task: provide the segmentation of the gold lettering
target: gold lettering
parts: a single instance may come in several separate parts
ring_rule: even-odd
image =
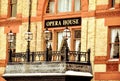
[[[72,24],[72,20],[68,20],[68,26],[70,24],[71,25]]]
[[[58,25],[58,21],[55,21],[55,25],[57,26]]]
[[[63,25],[66,25],[67,24],[67,20],[63,20]]]
[[[79,24],[79,19],[65,19],[67,20],[62,20],[62,22],[59,20],[52,21],[54,20],[50,21],[48,21],[46,22],[46,26],[60,26],[64,25],[62,26],[69,25],[67,26],[71,25],[75,25]]]
[[[59,21],[55,21],[55,26],[61,26],[61,22]]]
[[[54,21],[48,21],[47,23],[46,21],[46,26],[54,26]]]
[[[61,21],[59,21],[59,25],[61,26]]]
[[[72,24],[79,24],[79,21],[78,23],[79,19],[73,19],[72,22]]]
[[[46,22],[46,26],[49,26],[49,22]]]
[[[51,25],[54,26],[54,21],[51,21]]]

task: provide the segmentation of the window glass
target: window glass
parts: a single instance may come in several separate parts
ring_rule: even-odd
[[[74,5],[75,11],[80,11],[81,9],[81,1],[79,0],[75,0],[75,5],[74,3],[75,7]]]
[[[57,46],[59,52],[61,50],[61,46],[63,38],[62,36],[62,32],[58,32],[58,40],[57,38],[58,42],[58,46],[57,44],[58,48]]]
[[[47,8],[46,13],[54,13],[54,11],[55,1],[53,0],[49,0]]]
[[[72,4],[72,0],[58,0],[58,12],[70,12],[71,10]]]
[[[57,47],[58,45],[58,49],[56,50],[61,51],[64,44],[66,42],[63,38],[63,32],[58,32],[58,38],[57,36],[58,40],[57,38],[58,42],[58,43]],[[70,39],[69,37],[67,41],[68,47],[70,47]]]
[[[75,45],[75,51],[80,51],[81,47],[80,39],[81,37],[81,30],[75,30],[74,33]]]
[[[112,29],[111,32],[111,45],[110,54],[110,58],[119,58],[119,54],[120,50],[119,51],[120,44],[119,46],[120,34],[120,29],[115,28],[117,29]]]
[[[11,17],[15,17],[17,12],[17,0],[11,0]]]
[[[115,0],[112,0],[111,3],[111,7],[114,7],[115,3]]]
[[[76,39],[75,42],[75,51],[80,51],[80,39]]]

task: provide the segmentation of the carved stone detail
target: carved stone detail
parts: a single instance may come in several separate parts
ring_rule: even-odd
[[[67,64],[67,70],[71,70],[83,72],[90,72],[91,74],[91,66],[90,65],[86,65],[76,64]]]
[[[106,17],[119,16],[120,16],[120,10],[106,10],[102,11],[96,11],[96,16],[97,18]]]
[[[94,63],[97,64],[105,64],[107,59],[107,57],[105,56],[95,56],[95,60]]]
[[[107,71],[118,71],[118,63],[108,63],[107,66]]]

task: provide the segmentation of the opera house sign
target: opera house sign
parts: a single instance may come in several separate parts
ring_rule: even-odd
[[[49,20],[45,20],[45,27],[51,28],[52,27],[59,27],[72,26],[80,26],[81,24],[81,17],[77,17],[75,18],[71,18],[57,19]]]

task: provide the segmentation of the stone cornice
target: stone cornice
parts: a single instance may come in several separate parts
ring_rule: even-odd
[[[6,26],[7,25],[8,26],[14,24],[21,24],[23,22],[19,19],[16,19],[12,18],[14,19],[4,19],[0,21],[0,26]]]
[[[111,17],[120,16],[120,9],[110,9],[108,10],[104,10],[96,11],[96,15],[95,13],[96,18],[100,18]]]
[[[97,64],[106,64],[107,58],[107,56],[95,56],[95,58],[94,63]]]

